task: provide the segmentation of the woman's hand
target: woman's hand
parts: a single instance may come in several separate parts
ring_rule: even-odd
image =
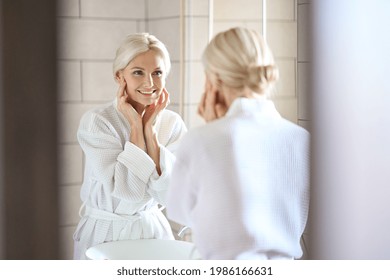
[[[117,107],[119,111],[123,114],[128,121],[132,128],[134,126],[139,126],[142,122],[141,123],[142,118],[141,117],[135,109],[128,101],[128,96],[125,89],[126,87],[126,82],[123,78],[119,81],[120,85],[117,94]]]
[[[198,112],[201,117],[207,122],[209,122],[222,117],[226,114],[227,110],[225,103],[220,100],[219,93],[216,87],[212,86],[211,82],[207,78],[206,83],[206,88],[201,99],[200,103],[198,107]]]
[[[146,107],[142,118],[144,127],[144,134],[147,151],[148,155],[152,158],[156,165],[157,174],[161,175],[160,160],[160,151],[158,137],[157,132],[155,128],[156,123],[160,113],[168,106],[169,102],[169,95],[168,91],[164,88],[157,102],[153,104]]]
[[[117,107],[119,111],[123,114],[129,123],[131,128],[130,138],[130,142],[131,142],[143,150],[147,149],[146,148],[145,141],[143,133],[143,129],[142,118],[130,103],[129,103],[127,94],[125,89],[126,87],[126,82],[123,77],[119,80],[120,85],[117,94]]]
[[[152,132],[153,129],[154,131],[154,127],[158,118],[160,112],[162,112],[169,104],[169,95],[168,91],[164,88],[159,98],[155,103],[150,105],[146,107],[143,115],[142,120],[144,128],[144,132]]]

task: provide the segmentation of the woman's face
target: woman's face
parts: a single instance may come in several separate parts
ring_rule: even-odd
[[[120,80],[122,75],[126,82],[126,89],[125,89],[129,99],[129,103],[132,104],[135,109],[144,107],[152,104],[157,101],[161,93],[165,86],[165,77],[166,79],[165,66],[163,60],[159,54],[152,50],[150,50],[137,56],[122,70],[118,72],[118,77]]]

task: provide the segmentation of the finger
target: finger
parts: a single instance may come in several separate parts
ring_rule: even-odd
[[[217,102],[216,103],[217,99],[217,90],[215,89],[213,89],[206,92],[206,101],[205,99],[206,105],[213,107],[214,107]]]
[[[120,98],[126,95],[125,94],[126,81],[122,78],[120,81],[120,85],[118,89],[117,96],[119,98]]]
[[[168,91],[164,88],[163,95],[164,93],[164,102],[166,106],[169,105],[170,101],[170,95]]]
[[[211,82],[210,82],[209,78],[206,78],[205,86],[205,90],[206,92],[211,90],[212,88]]]
[[[222,117],[226,114],[227,110],[226,106],[225,106],[221,104],[217,104],[215,107],[216,114],[218,118]]]
[[[158,104],[158,107],[156,107],[156,114],[157,114],[163,110],[167,107],[167,104],[169,100],[169,98],[165,92],[164,91],[161,95],[161,97]]]
[[[204,110],[205,106],[206,92],[202,94],[202,96],[198,106],[198,114],[203,115]]]
[[[159,97],[158,102],[159,105],[163,104],[165,100],[165,93],[162,91]]]
[[[163,88],[163,93],[164,93],[169,96],[170,95],[166,88]]]

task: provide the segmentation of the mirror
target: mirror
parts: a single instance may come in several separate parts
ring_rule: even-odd
[[[114,6],[111,1],[58,0],[58,42],[59,98],[58,102],[60,125],[59,145],[60,157],[60,199],[61,205],[60,228],[62,248],[61,252],[62,258],[68,259],[72,258],[73,244],[72,235],[79,220],[78,211],[80,204],[79,193],[83,175],[83,155],[76,138],[76,133],[81,116],[85,111],[112,100],[115,95],[117,87],[112,76],[112,61],[116,49],[127,34],[146,31],[157,36],[167,47],[171,55],[172,69],[167,81],[167,87],[171,94],[171,109],[181,114],[189,128],[199,125],[203,122],[197,115],[197,104],[203,91],[204,83],[203,68],[200,59],[203,49],[214,34],[230,27],[240,25],[250,27],[266,35],[280,69],[281,78],[277,86],[273,99],[280,112],[289,120],[304,125],[308,123],[305,94],[301,100],[299,95],[307,90],[299,85],[304,83],[305,74],[307,61],[304,49],[302,54],[298,48],[298,39],[299,15],[305,22],[308,2],[291,0],[246,0],[244,6],[241,1],[227,0],[119,0]]]

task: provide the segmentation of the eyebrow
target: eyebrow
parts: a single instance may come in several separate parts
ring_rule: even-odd
[[[146,70],[144,68],[136,66],[135,66],[130,69],[132,70],[137,69],[142,70]],[[158,67],[153,70],[162,70],[162,68],[160,67]]]

